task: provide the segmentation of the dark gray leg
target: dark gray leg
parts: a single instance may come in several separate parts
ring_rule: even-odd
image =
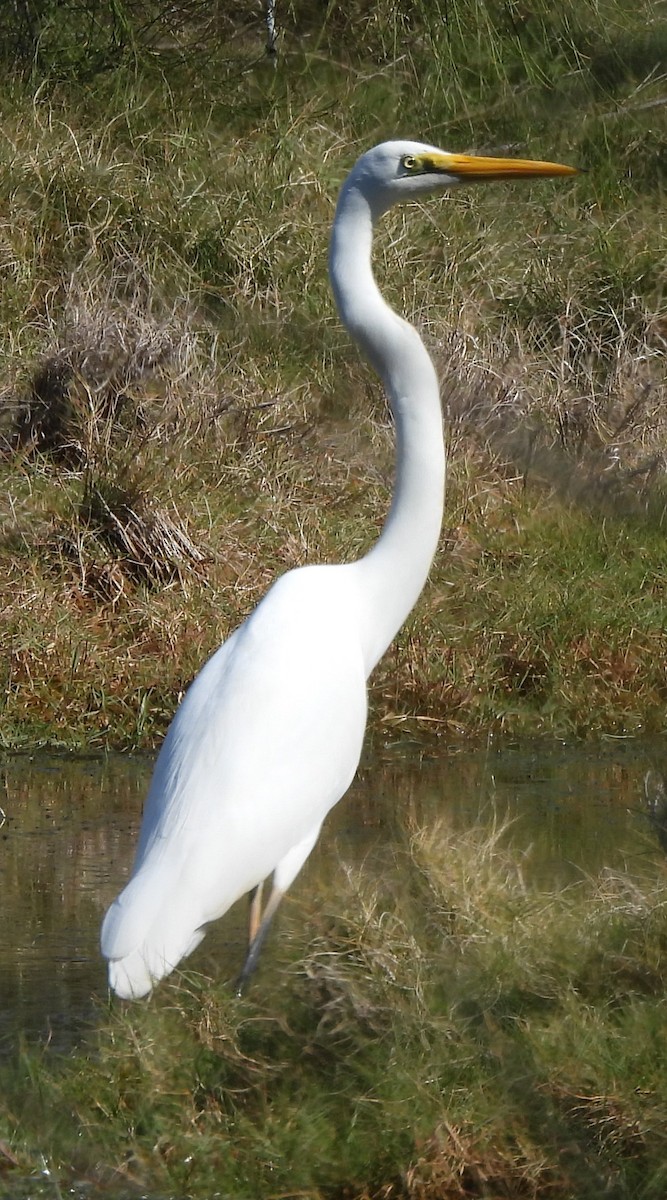
[[[236,995],[240,997],[243,993],[252,974],[255,970],[261,949],[265,941],[273,917],[285,893],[274,885],[265,909],[263,916],[249,945],[245,961],[235,986]],[[257,888],[251,895],[251,908],[255,905]]]

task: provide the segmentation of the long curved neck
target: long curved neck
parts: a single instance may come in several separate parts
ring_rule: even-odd
[[[340,317],[384,382],[396,429],[396,477],[391,507],[379,540],[363,558],[350,566],[358,576],[362,623],[362,643],[369,675],[412,609],[426,581],[439,538],[444,503],[445,457],[438,381],[433,364],[416,330],[394,312],[382,297],[372,273],[371,254],[375,214],[364,192],[350,179],[340,194],[331,242],[329,266],[331,282]]]

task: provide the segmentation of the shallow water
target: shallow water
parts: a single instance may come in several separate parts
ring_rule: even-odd
[[[300,890],[316,888],[318,874],[340,872],[341,886],[346,886],[340,862],[359,861],[390,845],[404,816],[420,826],[443,816],[457,830],[475,824],[488,829],[499,819],[512,819],[511,843],[522,859],[527,880],[536,887],[562,885],[606,867],[638,872],[663,861],[655,830],[645,812],[644,777],[650,769],[655,779],[667,774],[667,740],[607,741],[595,746],[527,744],[482,749],[463,746],[428,755],[409,748],[380,755],[365,764],[349,794],[330,817],[316,850],[291,891],[297,905]],[[99,925],[105,909],[128,875],[151,762],[126,755],[90,760],[41,755],[6,759],[0,768],[0,881],[3,919],[0,925],[0,1053],[12,1053],[21,1040],[47,1040],[58,1049],[68,1049],[107,997],[104,966],[98,952]],[[245,913],[240,905],[210,933],[191,961],[193,968],[230,978],[241,963]]]

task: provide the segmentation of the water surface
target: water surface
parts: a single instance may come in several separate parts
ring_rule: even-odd
[[[341,862],[372,861],[373,853],[390,845],[405,814],[420,826],[444,816],[456,830],[475,825],[489,828],[499,817],[512,819],[512,844],[522,856],[529,883],[536,887],[564,885],[606,867],[643,872],[652,861],[661,869],[662,854],[644,806],[644,777],[650,769],[656,777],[667,774],[667,741],[624,741],[587,745],[520,744],[498,748],[444,747],[437,755],[412,748],[384,752],[365,763],[349,794],[329,818],[317,848],[292,889],[293,903],[298,904],[300,890],[317,888],[318,874],[340,872],[340,887],[346,886]],[[98,951],[99,926],[105,909],[127,877],[152,764],[148,759],[126,756],[89,759],[40,756],[7,758],[0,768],[0,884],[2,900],[0,931],[0,1053],[12,1053],[20,1040],[47,1040],[58,1049],[67,1049],[107,997],[105,970]],[[223,978],[232,978],[242,959],[245,912],[241,906],[218,923],[191,960],[193,967]]]

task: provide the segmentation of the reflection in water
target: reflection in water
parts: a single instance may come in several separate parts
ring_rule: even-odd
[[[663,775],[654,770],[648,770],[644,779],[644,791],[647,814],[651,823],[660,846],[663,852],[667,853],[667,790]]]
[[[660,853],[643,792],[647,770],[660,780],[667,764],[667,743],[610,742],[595,746],[548,746],[532,743],[499,749],[445,748],[438,757],[400,749],[365,765],[349,794],[330,817],[313,856],[291,891],[297,905],[300,887],[315,890],[318,874],[341,870],[338,862],[364,858],[371,869],[374,846],[380,850],[394,839],[407,818],[414,828],[444,816],[455,828],[489,827],[499,818],[512,820],[511,843],[525,860],[526,879],[536,887],[562,885],[606,867],[642,871]],[[146,759],[116,756],[100,760],[39,756],[7,759],[0,770],[2,922],[0,926],[0,1053],[13,1051],[21,1035],[30,1040],[48,1037],[58,1049],[67,1048],[83,1025],[94,1018],[95,1003],[106,996],[105,970],[97,946],[102,915],[130,872],[141,808],[152,766]],[[193,966],[230,979],[241,961],[245,913],[238,909],[223,919],[192,959]]]
[[[109,874],[121,872],[130,854],[129,845],[150,772],[150,764],[132,759],[86,760],[40,756],[7,759],[0,769],[0,802],[5,818],[0,834],[0,883],[3,919],[0,928],[0,1052],[14,1049],[18,1035],[49,1037],[59,1049],[71,1043],[72,1033],[92,1013],[93,993],[104,996],[104,975],[98,954],[98,930],[104,906],[114,889]]]

